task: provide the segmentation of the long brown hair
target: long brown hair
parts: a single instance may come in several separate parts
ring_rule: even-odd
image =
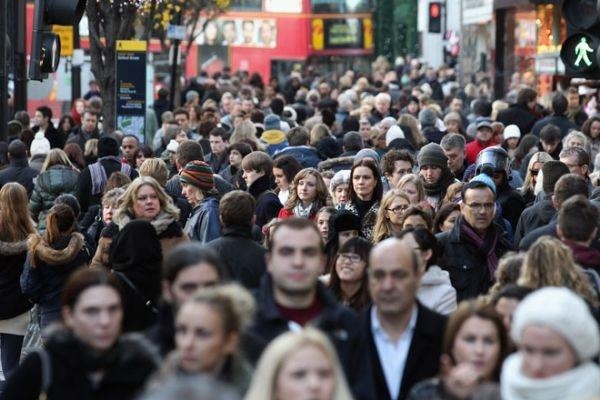
[[[76,229],[76,218],[75,213],[71,207],[62,203],[54,205],[49,211],[46,217],[46,229],[42,237],[37,234],[31,235],[28,246],[29,248],[29,252],[33,255],[31,258],[31,264],[34,268],[36,265],[35,258],[36,250],[40,244],[50,245],[56,242],[61,237],[71,235]]]
[[[8,182],[0,190],[0,240],[8,242],[16,242],[24,240],[31,234],[36,233],[35,225],[30,216],[28,205],[28,198],[26,189],[21,184],[14,182]]]
[[[455,362],[452,354],[455,340],[462,326],[469,318],[474,317],[489,321],[493,324],[498,335],[500,345],[500,349],[492,377],[495,381],[499,381],[500,372],[503,360],[508,355],[509,347],[508,337],[501,316],[494,310],[493,306],[486,303],[480,299],[478,300],[470,300],[461,302],[455,312],[449,320],[444,334],[442,352],[452,358],[453,362]]]
[[[311,217],[316,215],[319,209],[326,204],[328,193],[327,187],[320,173],[315,168],[305,168],[298,172],[290,183],[289,192],[289,197],[284,207],[289,210],[293,210],[296,205],[300,202],[297,189],[299,182],[309,176],[315,177],[316,193],[311,212]]]

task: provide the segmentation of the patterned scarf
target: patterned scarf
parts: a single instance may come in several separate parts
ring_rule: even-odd
[[[486,233],[484,239],[468,225],[464,218],[460,218],[460,232],[474,243],[476,247],[480,249],[486,256],[488,269],[490,274],[490,281],[495,280],[495,274],[498,264],[498,259],[495,253],[496,247],[498,243],[498,232],[494,229],[492,229]]]

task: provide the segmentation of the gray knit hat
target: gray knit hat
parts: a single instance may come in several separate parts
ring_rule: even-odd
[[[437,166],[443,169],[448,167],[448,160],[442,148],[439,144],[435,143],[430,143],[422,147],[417,157],[417,160],[419,168],[430,165]]]

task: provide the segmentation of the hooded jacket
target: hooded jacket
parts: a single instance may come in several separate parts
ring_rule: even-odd
[[[455,290],[451,283],[448,271],[442,270],[438,265],[431,265],[423,275],[421,279],[421,283],[416,296],[421,303],[432,310],[443,315],[451,315],[457,308],[457,295]]]
[[[87,265],[88,254],[83,235],[74,231],[71,235],[61,237],[50,245],[42,238],[38,236],[31,237],[30,241],[39,241],[34,253],[28,252],[20,280],[22,293],[28,298],[39,305],[41,315],[59,311],[61,307],[60,296],[65,283],[69,276],[77,269]]]
[[[271,129],[263,132],[260,137],[260,141],[265,144],[266,149],[270,157],[274,157],[274,154],[289,146],[285,134],[283,131],[275,129]]]
[[[47,212],[54,204],[54,200],[60,195],[64,193],[75,195],[77,190],[78,173],[69,167],[64,165],[54,165],[38,175],[30,200],[29,209],[32,217],[38,221],[37,227],[39,232],[45,230],[45,221]]]

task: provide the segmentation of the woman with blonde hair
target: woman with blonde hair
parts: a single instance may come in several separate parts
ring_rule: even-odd
[[[102,232],[96,253],[90,265],[97,267],[102,266],[109,267],[109,249],[113,237],[131,221],[138,219],[149,221],[155,229],[160,241],[163,259],[173,247],[182,242],[189,241],[188,237],[183,231],[178,221],[179,217],[179,210],[174,206],[171,198],[154,178],[148,176],[135,178],[120,198],[119,205],[112,218],[112,223]]]
[[[260,142],[256,135],[256,128],[252,122],[248,119],[243,119],[235,128],[229,140],[229,143],[232,144],[242,141],[242,139],[248,139],[255,143],[258,149],[263,149],[264,147]]]
[[[417,205],[425,203],[426,201],[425,193],[422,181],[417,174],[406,174],[398,181],[397,188],[405,193],[408,197],[411,205]]]
[[[0,190],[0,242],[0,295],[3,300],[0,307],[0,356],[2,370],[5,376],[9,376],[18,365],[22,342],[24,337],[29,319],[29,311],[32,305],[22,293],[19,282],[27,254],[27,237],[36,232],[34,223],[31,218],[28,209],[28,201],[26,189],[21,185],[15,182],[11,182],[4,185]]]
[[[546,152],[537,152],[532,155],[529,161],[523,185],[520,190],[522,196],[526,203],[527,204],[532,204],[536,197],[536,183],[540,172],[544,163],[545,163],[554,159]]]
[[[194,296],[181,304],[176,313],[174,326],[175,330],[174,340],[176,349],[168,355],[158,375],[148,386],[155,387],[175,376],[195,376],[210,375],[234,388],[241,395],[245,394],[252,378],[252,367],[238,348],[244,331],[250,323],[255,309],[255,302],[250,292],[239,284],[231,283],[198,290]],[[209,340],[212,345],[206,345]],[[204,332],[200,336],[197,332]]]
[[[402,230],[402,223],[404,216],[404,212],[410,207],[410,201],[407,195],[398,189],[392,189],[386,193],[382,199],[380,207],[377,214],[377,219],[375,225],[373,237],[373,243],[377,243],[398,233]]]
[[[72,164],[67,155],[63,150],[55,148],[48,153],[42,166],[41,172],[36,179],[30,201],[29,208],[32,217],[38,222],[37,227],[38,231],[43,232],[45,228],[45,218],[48,211],[54,204],[54,199],[65,192],[76,196],[78,177],[79,173],[75,169]]]
[[[315,220],[317,213],[322,207],[326,205],[328,194],[328,190],[320,173],[315,168],[306,168],[299,171],[295,176],[290,186],[289,197],[284,206],[279,212],[278,218],[282,219],[292,217],[296,217],[307,218],[311,220]]]
[[[542,236],[534,242],[528,251],[523,264],[518,282],[519,285],[535,289],[550,286],[560,286],[565,287],[573,291],[585,300],[590,307],[598,307],[598,295],[594,290],[585,272],[575,262],[571,250],[558,239],[547,236]]]
[[[299,331],[290,331],[281,335],[271,342],[262,355],[255,372],[249,389],[244,400],[275,400],[309,398],[316,400],[349,400],[353,398],[347,385],[346,380],[335,350],[327,337],[318,330],[311,328],[306,328]]]
[[[316,147],[320,140],[324,138],[329,137],[331,136],[331,132],[329,128],[325,124],[321,123],[319,123],[314,126],[310,131],[310,144],[311,146]]]

